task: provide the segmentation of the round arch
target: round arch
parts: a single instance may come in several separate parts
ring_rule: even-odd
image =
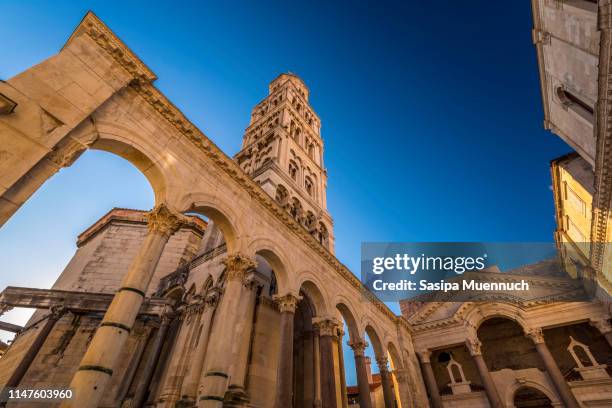
[[[366,322],[364,330],[371,342],[373,347],[374,353],[377,359],[381,357],[386,357],[386,351],[377,330],[373,326],[370,322]]]
[[[388,342],[387,345],[387,350],[390,358],[390,362],[393,370],[400,369],[404,368],[404,365],[400,355],[397,348],[396,347],[393,343],[394,342]]]
[[[320,284],[315,283],[315,280],[310,278],[301,282],[298,293],[302,292],[308,297],[312,304],[314,311],[315,316],[319,317],[328,315],[328,307],[325,296],[321,288]]]
[[[486,320],[497,317],[506,318],[515,322],[525,330],[529,327],[528,319],[525,313],[522,309],[515,305],[507,303],[487,303],[483,304],[473,304],[472,308],[467,311],[464,318],[468,326],[477,331]]]
[[[285,294],[291,292],[292,287],[290,284],[289,270],[292,270],[289,262],[283,251],[275,244],[271,241],[265,238],[260,238],[252,241],[248,247],[247,253],[253,255],[258,255],[265,259],[273,270],[277,285],[277,294]]]
[[[365,339],[360,336],[360,332],[357,321],[355,318],[355,314],[347,304],[343,302],[338,302],[340,303],[336,303],[335,308],[344,320],[348,328],[349,334],[349,338],[351,342],[357,342]]]
[[[514,398],[517,392],[522,388],[531,388],[535,389],[539,391],[549,398],[553,406],[563,406],[562,402],[560,401],[555,392],[552,391],[548,386],[535,381],[530,379],[525,379],[522,383],[516,382],[509,385],[506,389],[504,393],[505,405],[509,407],[514,407]]]

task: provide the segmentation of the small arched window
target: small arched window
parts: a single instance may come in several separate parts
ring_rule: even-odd
[[[288,169],[290,177],[295,181],[297,181],[297,176],[298,168],[294,161],[290,161],[289,165],[289,169]]]
[[[314,196],[314,185],[311,178],[307,176],[305,179],[305,188],[307,192],[310,196]]]
[[[328,248],[329,242],[329,234],[326,226],[322,223],[319,224],[318,239],[320,243],[320,244],[326,248]]]
[[[314,160],[315,156],[315,149],[314,144],[310,144],[308,147],[308,154],[310,158]]]
[[[594,123],[594,110],[591,105],[575,95],[575,94],[562,87],[558,87],[556,91],[558,97],[561,103],[565,109],[570,109],[591,123]]]

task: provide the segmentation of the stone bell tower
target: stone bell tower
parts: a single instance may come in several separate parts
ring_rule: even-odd
[[[243,137],[242,149],[235,157],[242,169],[256,181],[324,246],[333,253],[333,221],[327,210],[326,201],[327,174],[323,164],[323,143],[320,133],[320,120],[308,102],[309,91],[304,82],[294,74],[284,73],[275,78],[269,85],[269,95],[253,108],[250,123]]]

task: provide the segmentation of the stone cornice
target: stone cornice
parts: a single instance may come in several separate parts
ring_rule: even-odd
[[[134,78],[131,84],[132,88],[148,103],[169,123],[174,127],[196,147],[200,150],[222,170],[241,186],[250,196],[271,213],[290,230],[299,237],[331,267],[363,296],[371,302],[376,308],[393,322],[399,320],[402,324],[406,324],[404,320],[400,319],[382,302],[365,287],[361,282],[346,266],[341,263],[282,208],[255,182],[243,172],[239,165],[221,150],[150,82],[156,77],[94,14],[89,12],[68,41],[84,32],[89,36]]]
[[[598,27],[600,31],[600,45],[598,71],[598,97],[597,106],[595,174],[595,194],[593,198],[591,236],[591,263],[601,278],[607,280],[602,274],[605,246],[612,202],[612,107],[610,99],[612,88],[612,4],[609,0],[601,0],[599,4],[598,21]]]

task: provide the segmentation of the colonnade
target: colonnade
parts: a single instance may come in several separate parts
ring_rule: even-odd
[[[210,408],[229,404],[239,406],[249,401],[246,384],[257,300],[268,279],[257,271],[255,259],[239,253],[229,253],[225,259],[225,279],[204,289],[201,293],[189,292],[174,310],[161,316],[159,329],[146,331],[120,385],[121,393],[125,398],[138,366],[142,376],[130,394],[131,406],[140,406],[155,393],[157,407],[173,407],[181,404]],[[187,219],[163,204],[154,208],[148,215],[148,232],[140,249],[112,300],[83,357],[70,385],[75,398],[61,402],[62,407],[97,407],[118,365],[122,349],[134,326],[157,264],[170,237]],[[341,323],[334,317],[308,317],[312,328],[308,343],[313,351],[310,371],[313,375],[311,389],[314,406],[325,408],[347,408],[347,402],[342,343],[344,335]],[[278,359],[274,407],[283,408],[294,406],[294,323],[297,306],[304,299],[297,292],[272,296],[280,312]],[[364,352],[368,344],[362,339],[352,338],[349,344],[354,353],[362,408],[372,407]],[[395,395],[392,390],[393,380],[387,366],[387,356],[376,353],[386,406],[395,408]],[[34,357],[64,311],[56,308],[52,312],[30,348]],[[172,343],[171,351],[163,363],[163,376],[152,382],[158,367],[162,348],[168,341]],[[32,361],[33,357],[22,361],[23,368],[16,370],[11,381],[17,385]],[[408,380],[405,375],[396,378],[400,384]]]
[[[544,339],[542,328],[534,328],[524,329],[525,336],[531,340],[546,370],[551,381],[564,405],[569,408],[576,408],[580,406],[563,375],[557,363],[551,353]],[[466,338],[465,344],[482,381],[486,396],[492,408],[503,408],[503,404],[488,367],[483,357],[481,348],[482,344],[475,333]],[[430,398],[432,408],[442,408],[442,400],[430,359],[432,350],[426,349],[418,352],[424,379]],[[612,327],[608,321],[604,319],[590,320],[591,325],[597,328],[606,339],[612,346]]]

